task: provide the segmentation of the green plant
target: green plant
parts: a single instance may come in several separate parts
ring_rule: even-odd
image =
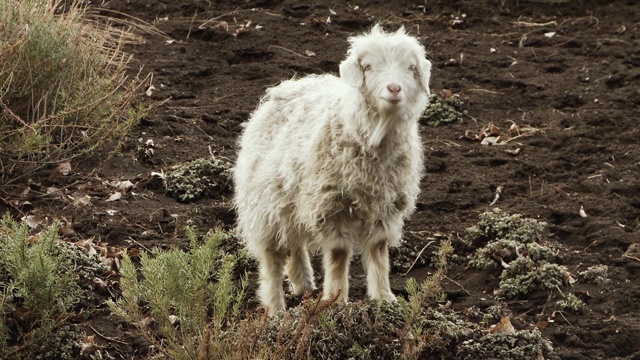
[[[441,98],[434,94],[429,97],[430,104],[421,118],[420,121],[429,125],[436,126],[442,123],[450,123],[456,121],[461,121],[464,113],[463,107],[464,103],[458,96],[452,95],[444,99]]]
[[[486,242],[499,239],[513,240],[519,243],[525,243],[540,242],[542,239],[542,234],[548,224],[531,218],[526,218],[519,214],[509,214],[499,208],[493,208],[493,209],[480,215],[480,221],[475,225],[467,229],[467,232],[475,241]]]
[[[562,284],[563,274],[566,273],[566,269],[559,265],[543,261],[536,261],[524,256],[522,256],[509,263],[509,267],[503,270],[500,277],[501,279],[498,290],[496,292],[497,297],[503,299],[509,299],[518,297],[520,295],[525,295],[535,290],[546,289],[554,289]]]
[[[601,264],[597,265],[591,266],[584,271],[579,273],[580,278],[586,281],[588,281],[600,286],[603,286],[612,282],[608,276],[608,266]]]
[[[142,117],[146,110],[143,106],[132,106],[142,82],[127,75],[127,67],[131,57],[123,51],[124,44],[130,37],[128,32],[87,18],[80,1],[71,1],[63,9],[61,0],[0,0],[0,85],[0,171],[5,174],[18,173],[15,168],[32,171],[46,164],[57,162],[90,152],[105,143],[121,136]],[[15,177],[5,175],[1,182],[13,181]]]
[[[472,360],[479,359],[499,359],[526,360],[540,358],[553,351],[551,341],[545,339],[537,329],[525,330],[518,331],[513,334],[497,333],[490,333],[478,338],[470,339],[461,343],[457,351],[456,359]]]
[[[553,289],[561,285],[567,271],[565,268],[555,263],[558,258],[557,252],[543,236],[547,224],[531,218],[526,218],[519,214],[509,214],[495,207],[492,211],[481,214],[479,223],[467,229],[473,243],[481,246],[470,256],[469,264],[477,268],[501,268],[499,289],[495,293],[498,298],[509,299],[528,294],[532,291],[543,289]]]
[[[562,310],[567,310],[572,312],[576,314],[582,313],[586,307],[586,304],[581,300],[571,293],[570,293],[565,296],[565,299],[557,302],[557,306]]]
[[[213,196],[217,195],[221,192],[229,189],[230,177],[229,165],[218,159],[212,156],[209,158],[201,158],[182,164],[176,166],[167,172],[166,180],[167,182],[167,191],[170,195],[183,202],[189,202],[197,200],[204,196]]]
[[[73,244],[62,243],[59,239],[58,232],[59,224],[54,223],[39,233],[31,234],[26,223],[18,223],[6,215],[0,224],[0,312],[2,316],[0,323],[0,358],[6,358],[8,354],[7,344],[11,343],[20,345],[13,356],[44,358],[72,358],[77,355],[82,334],[69,323],[69,319],[75,306],[81,301],[83,293],[92,289],[91,280],[104,271],[105,267],[96,256],[89,256]],[[52,336],[55,332],[59,336]]]
[[[200,351],[205,351],[214,358],[223,358],[232,352],[233,334],[225,331],[228,326],[237,322],[245,295],[246,277],[242,278],[240,284],[236,285],[233,279],[233,272],[236,261],[235,255],[225,254],[220,250],[220,245],[226,235],[219,229],[208,234],[200,244],[193,228],[187,228],[186,234],[190,241],[190,247],[188,253],[176,248],[166,252],[156,248],[150,254],[142,252],[140,264],[141,277],[139,280],[136,268],[129,256],[125,252],[121,265],[121,297],[115,301],[109,301],[108,305],[112,311],[129,323],[136,324],[147,338],[172,359],[196,359]],[[154,329],[143,324],[149,324],[147,319],[151,319],[158,325]]]

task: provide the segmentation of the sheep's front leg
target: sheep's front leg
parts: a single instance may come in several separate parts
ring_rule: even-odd
[[[281,310],[285,310],[285,305],[283,285],[283,274],[286,258],[286,253],[282,251],[276,251],[266,250],[259,259],[259,266],[260,284],[257,293],[262,305],[264,306],[268,314],[272,315]]]
[[[287,266],[287,274],[291,283],[292,293],[297,296],[303,294],[308,291],[310,292],[316,289],[313,274],[313,270],[311,264],[309,254],[306,245],[302,245],[302,246],[291,249]]]
[[[348,299],[348,293],[349,287],[348,280],[349,266],[352,250],[351,248],[325,248],[323,252],[324,277],[323,298],[325,300],[330,299],[334,296],[337,296],[337,300],[346,303]]]
[[[388,243],[383,241],[368,245],[363,249],[362,258],[363,263],[367,276],[367,286],[368,296],[372,299],[395,301],[396,299],[390,289],[389,274],[390,267],[389,262],[389,258]]]

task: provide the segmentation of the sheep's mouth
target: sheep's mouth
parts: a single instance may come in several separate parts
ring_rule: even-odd
[[[403,99],[399,97],[390,97],[388,98],[384,98],[384,100],[385,100],[391,104],[396,105],[402,102]]]

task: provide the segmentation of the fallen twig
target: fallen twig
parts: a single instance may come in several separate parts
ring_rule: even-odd
[[[101,338],[105,340],[114,342],[120,344],[124,345],[128,345],[128,343],[117,339],[116,338],[108,337],[104,335],[99,332],[90,324],[88,324],[92,331]]]
[[[501,185],[496,188],[495,196],[493,200],[489,205],[489,206],[493,206],[499,199],[502,191],[503,190],[503,186]]]
[[[405,273],[401,274],[401,276],[406,276],[412,269],[416,263],[418,259],[419,259],[426,248],[434,242],[435,241],[430,241],[423,247],[417,255],[413,262],[409,268]]]

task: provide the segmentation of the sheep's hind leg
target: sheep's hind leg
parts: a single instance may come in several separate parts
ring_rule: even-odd
[[[298,247],[292,248],[289,257],[287,264],[287,273],[291,286],[293,295],[298,296],[316,289],[314,279],[313,272],[307,247],[306,244]]]
[[[268,314],[272,315],[281,310],[285,310],[286,307],[284,298],[283,279],[283,274],[286,258],[286,252],[277,250],[276,251],[266,250],[259,259],[259,264],[260,284],[257,293],[262,305],[266,309]]]
[[[351,248],[325,248],[323,252],[324,277],[323,298],[324,300],[330,299],[334,296],[337,296],[337,301],[346,303],[348,299],[348,293],[349,287],[348,280],[349,266],[352,250]]]
[[[369,298],[374,299],[392,301],[397,300],[390,289],[389,272],[390,268],[388,246],[387,242],[379,242],[366,246],[362,254],[362,260],[367,275],[367,289]]]

